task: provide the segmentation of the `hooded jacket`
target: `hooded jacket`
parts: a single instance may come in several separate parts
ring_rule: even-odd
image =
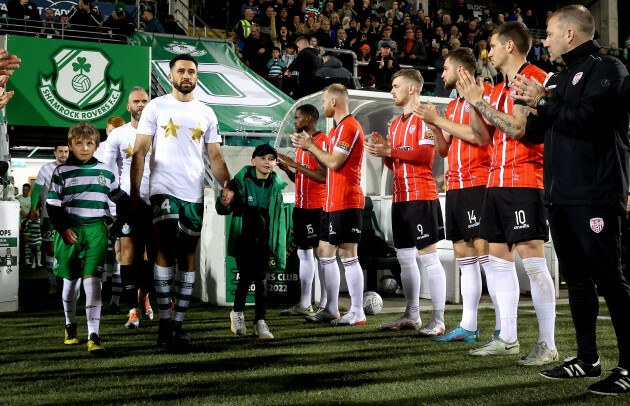
[[[529,115],[525,134],[530,142],[545,144],[543,160],[544,176],[544,199],[547,206],[590,206],[605,207],[625,212],[628,190],[628,165],[630,146],[628,136],[629,118],[626,109],[629,100],[623,98],[622,90],[623,82],[629,73],[617,58],[599,53],[599,44],[591,40],[562,55],[567,69],[550,77],[544,86],[551,88],[552,96],[537,111],[538,116]]]
[[[322,90],[327,86],[334,83],[341,83],[349,89],[354,89],[355,87],[353,82],[352,75],[347,69],[343,67],[341,61],[333,56],[326,62],[323,65],[315,74],[315,80],[317,84],[317,90]]]
[[[234,177],[230,182],[231,188],[234,192],[234,202],[229,206],[223,206],[220,201],[221,197],[219,195],[215,205],[218,215],[231,215],[227,247],[227,254],[234,257],[246,254],[248,245],[242,243],[244,239],[243,232],[243,220],[248,201],[247,178],[255,178],[255,168],[251,166],[244,166]],[[269,245],[270,251],[276,258],[278,267],[284,269],[286,265],[286,241],[287,221],[283,206],[282,190],[288,185],[273,171],[270,175],[271,182],[268,206],[269,220]]]

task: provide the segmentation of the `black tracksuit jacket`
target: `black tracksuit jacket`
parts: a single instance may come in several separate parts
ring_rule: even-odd
[[[552,96],[543,107],[538,107],[538,116],[529,114],[526,132],[527,139],[535,143],[544,142],[544,199],[547,206],[590,206],[605,207],[625,212],[628,192],[630,145],[628,137],[629,123],[628,106],[630,100],[622,94],[622,86],[628,72],[619,59],[599,53],[599,45],[594,41],[589,41],[562,55],[567,68],[549,78],[544,86],[551,88]]]

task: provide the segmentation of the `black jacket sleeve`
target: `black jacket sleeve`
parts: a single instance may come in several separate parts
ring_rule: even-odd
[[[611,59],[607,59],[594,67],[592,71],[585,75],[588,83],[580,100],[567,100],[559,94],[550,98],[544,107],[538,109],[538,116],[548,123],[552,123],[556,129],[568,137],[585,140],[593,139],[595,134],[599,133],[598,129],[601,123],[602,112],[613,110],[622,100],[619,96],[624,77],[627,75],[621,62]]]
[[[46,208],[49,215],[49,218],[54,228],[58,233],[62,233],[70,227],[69,222],[64,211],[62,207],[58,206],[54,206],[46,203]]]

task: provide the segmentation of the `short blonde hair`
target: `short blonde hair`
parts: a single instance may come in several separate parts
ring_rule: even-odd
[[[76,124],[71,127],[68,132],[68,143],[71,144],[73,140],[87,140],[94,141],[98,147],[98,145],[100,142],[100,134],[98,129],[88,121],[80,122]]]
[[[335,83],[328,86],[324,89],[325,94],[326,92],[333,97],[338,97],[340,96],[348,98],[348,93],[347,89],[344,85],[337,83]]]
[[[424,83],[424,79],[419,71],[415,69],[403,69],[393,74],[392,79],[392,83],[395,78],[401,77],[410,84],[416,86],[416,93],[420,93]]]

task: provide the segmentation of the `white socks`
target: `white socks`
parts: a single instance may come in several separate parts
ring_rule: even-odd
[[[196,274],[194,271],[190,272],[179,269],[176,271],[175,285],[174,289],[175,295],[173,317],[174,324],[181,326],[192,296]]]
[[[532,257],[523,259],[523,264],[530,280],[532,298],[539,324],[539,336],[538,343],[545,342],[550,350],[555,350],[555,339],[554,335],[555,327],[555,308],[556,302],[553,281],[547,267],[545,258]]]
[[[123,288],[122,284],[121,273],[121,264],[114,264],[114,272],[111,279],[111,296],[110,303],[114,303],[118,305]]]
[[[497,307],[499,308],[501,320],[501,327],[500,338],[507,343],[512,343],[517,341],[517,315],[519,296],[519,286],[515,264],[514,262],[504,260],[490,255],[489,259],[494,272],[494,282],[495,280]]]
[[[338,306],[338,302],[340,282],[340,274],[337,262],[336,257],[328,257],[326,258],[320,257],[320,264],[322,268],[322,272],[324,275],[324,282],[327,295],[327,303],[325,309],[336,315],[339,311]]]
[[[363,315],[363,302],[364,280],[362,269],[359,263],[358,257],[347,258],[341,260],[344,267],[347,285],[351,299],[351,307],[350,311],[360,315]]]
[[[158,301],[159,315],[160,319],[170,319],[171,304],[170,293],[171,285],[174,275],[174,267],[163,267],[156,264],[154,266],[154,280],[157,303]]]
[[[427,271],[429,282],[429,286],[433,307],[432,320],[440,321],[443,322],[444,318],[445,301],[446,293],[446,283],[445,272],[439,260],[439,257],[437,252],[418,256]]]
[[[316,263],[315,264],[313,249],[298,249],[297,253],[299,260],[299,275],[301,286],[301,292],[300,307],[307,308],[311,305],[311,296],[313,280],[314,279]]]
[[[479,257],[479,264],[483,267],[486,279],[486,283],[487,287],[495,312],[495,326],[494,331],[501,331],[501,322],[500,313],[496,298],[495,278],[493,269],[489,259],[489,255],[484,255]]]
[[[45,260],[45,264],[49,281],[51,287],[53,286],[57,287],[57,282],[56,277],[54,274],[53,267],[54,261],[54,257],[47,255],[46,254]]]
[[[99,334],[99,329],[101,310],[101,278],[91,277],[83,280],[83,284],[86,297],[86,312],[88,331],[88,339],[92,333]]]
[[[314,265],[315,269],[318,269],[320,286],[320,301],[318,307],[322,308],[326,308],[328,300],[327,299],[328,297],[326,289],[326,279],[324,270],[322,266],[318,266],[317,261],[318,260],[314,259]]]
[[[482,290],[482,283],[479,264],[477,257],[466,257],[457,259],[457,262],[461,270],[461,283],[460,283],[463,306],[462,317],[460,324],[461,328],[471,331],[477,331],[477,318],[478,308]]]
[[[62,301],[66,320],[66,324],[71,324],[76,323],[76,310],[78,295],[80,289],[81,283],[81,277],[76,279],[72,280],[63,279]]]
[[[420,274],[416,259],[416,254],[417,250],[414,248],[403,248],[401,249],[397,249],[397,256],[401,269],[401,281],[407,305],[406,309],[407,317],[414,320],[420,320],[419,307],[419,299],[421,283]]]

